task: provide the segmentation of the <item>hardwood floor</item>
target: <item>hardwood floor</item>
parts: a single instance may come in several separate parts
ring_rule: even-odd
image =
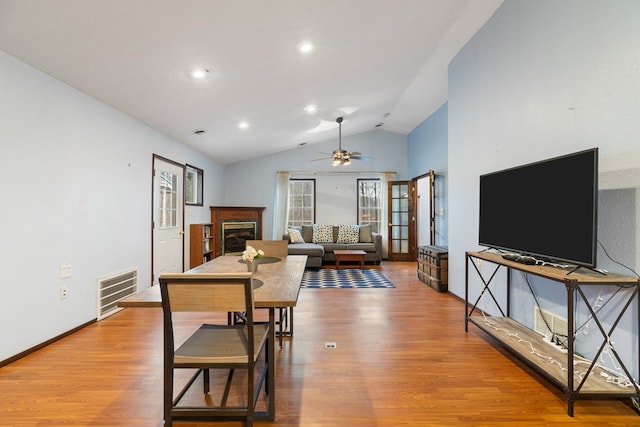
[[[378,267],[397,287],[392,289],[302,289],[295,313],[295,337],[285,339],[283,349],[277,349],[277,413],[275,422],[256,422],[256,426],[352,427],[421,426],[597,426],[639,426],[640,417],[626,402],[615,400],[577,401],[574,418],[567,417],[564,396],[555,388],[515,360],[472,325],[465,334],[463,302],[448,294],[439,293],[417,280],[415,262],[397,262]],[[128,308],[7,366],[0,368],[0,426],[10,427],[62,425],[67,426],[112,426],[153,427],[162,425],[162,353],[161,309]],[[217,423],[174,423],[178,427],[241,426],[237,422]],[[337,342],[337,349],[324,349],[325,341]]]

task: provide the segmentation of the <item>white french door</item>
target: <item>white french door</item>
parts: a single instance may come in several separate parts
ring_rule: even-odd
[[[154,156],[153,167],[153,199],[152,266],[153,274],[152,285],[157,284],[159,275],[164,272],[184,272],[184,224],[183,220],[184,208],[184,187],[183,183],[184,171],[185,166]]]

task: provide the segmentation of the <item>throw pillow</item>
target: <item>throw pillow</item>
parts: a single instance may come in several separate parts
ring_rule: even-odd
[[[360,234],[358,225],[339,225],[337,243],[358,243]]]
[[[302,236],[300,231],[296,229],[290,228],[288,230],[289,239],[291,243],[305,243],[305,241]]]
[[[331,225],[325,225],[313,224],[313,232],[312,243],[333,243],[333,238],[332,234],[333,230]]]
[[[372,243],[373,241],[372,232],[372,228],[370,224],[366,225],[361,225],[359,228],[360,237],[359,240],[362,243]]]

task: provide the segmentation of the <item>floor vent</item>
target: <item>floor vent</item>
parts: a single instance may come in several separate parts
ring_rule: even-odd
[[[544,336],[553,335],[553,334],[566,337],[568,333],[568,324],[567,320],[549,311],[540,308],[536,306],[534,309],[534,330]]]
[[[100,320],[120,310],[117,304],[119,301],[137,292],[137,269],[134,268],[111,276],[98,279],[98,313],[97,318]]]

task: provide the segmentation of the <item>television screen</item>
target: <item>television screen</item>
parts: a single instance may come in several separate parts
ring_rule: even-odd
[[[479,241],[480,245],[536,257],[548,261],[560,261],[596,268],[598,165],[598,148],[584,151],[525,165],[480,176]]]

